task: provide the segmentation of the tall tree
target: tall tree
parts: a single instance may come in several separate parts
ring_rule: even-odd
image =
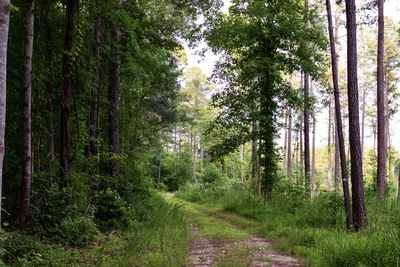
[[[292,112],[291,108],[289,108],[288,113],[288,132],[287,157],[287,176],[290,177],[292,172]]]
[[[62,93],[61,97],[62,105],[61,120],[60,143],[60,163],[63,179],[62,183],[66,185],[66,178],[70,171],[70,165],[72,157],[71,152],[71,108],[73,95],[72,91],[73,75],[73,64],[74,60],[73,55],[74,35],[76,28],[76,23],[79,4],[78,5],[79,0],[66,0],[66,18],[64,46],[63,67],[62,74],[63,78]]]
[[[326,0],[326,4],[328,21],[328,27],[330,44],[331,60],[332,70],[332,74],[334,93],[335,111],[336,127],[337,139],[340,157],[341,170],[342,174],[342,182],[343,188],[344,202],[346,217],[347,228],[351,230],[353,223],[353,218],[351,206],[351,202],[349,188],[349,179],[347,167],[346,156],[345,143],[344,139],[343,130],[341,111],[338,68],[335,38],[333,31],[332,14],[330,0]]]
[[[109,150],[111,159],[109,169],[109,174],[113,176],[120,176],[120,164],[118,159],[116,158],[120,152],[120,110],[120,86],[121,58],[120,53],[121,31],[120,27],[117,22],[112,28],[112,36],[114,44],[114,51],[109,75],[108,98],[109,103],[108,118],[109,126],[108,124],[109,138]],[[121,8],[123,1],[121,0],[117,0],[118,8]]]
[[[378,153],[377,158],[377,185],[379,197],[383,199],[385,195],[386,165],[387,155],[387,149],[385,119],[386,121],[385,115],[386,111],[385,106],[385,88],[384,57],[384,0],[377,0],[378,10],[378,42],[377,65],[377,125],[378,129],[377,136]]]
[[[6,102],[7,80],[7,60],[8,38],[9,30],[10,8],[10,0],[0,0],[0,229],[1,227],[2,196],[3,169],[3,162],[5,150],[5,140],[6,114]]]
[[[305,73],[304,78],[304,132],[304,163],[305,183],[307,192],[311,195],[310,171],[311,166],[310,161],[310,130],[309,105],[309,75]]]
[[[367,226],[367,218],[365,204],[363,178],[363,171],[361,151],[360,136],[359,113],[358,81],[357,68],[357,32],[356,9],[355,0],[346,0],[347,41],[347,65],[348,99],[349,121],[349,141],[350,145],[351,167],[352,195],[353,217],[354,228],[356,231]]]
[[[23,230],[26,228],[28,214],[30,203],[30,195],[32,179],[32,62],[33,48],[34,26],[34,0],[29,0],[26,4],[25,27],[24,55],[23,66],[22,97],[22,173],[20,198],[19,222],[19,228]]]
[[[99,13],[95,21],[94,34],[94,42],[93,55],[95,60],[94,73],[91,91],[90,104],[89,129],[89,151],[90,155],[96,155],[98,152],[97,143],[98,145],[98,136],[99,114],[99,102],[101,83],[101,41],[102,36],[101,32],[102,28],[102,18]]]

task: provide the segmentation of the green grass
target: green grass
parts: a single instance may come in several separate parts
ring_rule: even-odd
[[[7,242],[18,251],[9,251],[8,255],[7,264],[11,266],[123,266],[164,266],[168,267],[181,266],[185,263],[188,253],[188,241],[190,237],[190,233],[188,225],[181,206],[175,203],[168,203],[159,196],[157,202],[147,216],[147,219],[142,223],[133,224],[130,228],[125,231],[115,231],[106,234],[101,233],[96,237],[96,241],[84,248],[71,248],[49,243],[34,236],[18,235],[15,238],[10,236]],[[11,242],[12,238],[17,239]]]
[[[245,190],[224,190],[220,194],[218,188],[202,188],[201,192],[193,185],[182,192],[178,192],[177,196],[190,200],[200,200],[199,202],[224,211],[233,212],[257,222],[256,225],[251,225],[252,232],[274,241],[274,245],[281,250],[304,257],[307,264],[311,266],[398,266],[400,259],[400,204],[394,198],[386,201],[379,201],[372,197],[367,198],[367,208],[369,223],[369,227],[358,233],[346,232],[342,197],[331,194],[323,194],[309,201],[295,186],[278,189],[270,203],[266,207],[262,199],[255,197]],[[232,222],[237,222],[237,218],[232,217]]]

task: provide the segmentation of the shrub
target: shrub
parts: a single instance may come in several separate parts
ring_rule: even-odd
[[[62,221],[60,225],[58,237],[60,242],[65,244],[79,247],[83,247],[89,244],[89,242],[93,241],[95,237],[98,232],[96,224],[94,223],[92,219],[85,217],[78,217],[74,218],[67,218]]]
[[[130,222],[133,218],[131,209],[127,202],[122,199],[119,194],[114,190],[109,189],[100,192],[97,196],[96,208],[94,216],[96,221],[102,229],[124,229],[128,227]]]
[[[220,184],[222,180],[222,175],[219,169],[212,163],[210,163],[206,165],[203,171],[201,176],[201,180],[203,183],[217,185],[215,184]]]

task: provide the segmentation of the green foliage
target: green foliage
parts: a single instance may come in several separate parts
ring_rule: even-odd
[[[183,185],[191,179],[192,164],[192,160],[189,151],[182,151],[181,153],[171,154],[165,154],[162,160],[161,173],[162,181],[167,187],[168,191],[175,191],[179,189]]]
[[[96,209],[94,213],[95,221],[99,225],[101,229],[124,229],[128,227],[133,218],[131,208],[127,202],[122,199],[118,193],[114,190],[110,189],[106,189],[106,190],[99,192],[96,197]]]
[[[83,247],[87,245],[92,241],[93,241],[95,237],[98,232],[96,225],[91,218],[81,217],[75,218],[67,218],[62,221],[60,225],[58,236],[59,236],[59,242],[72,246]]]
[[[223,183],[223,177],[221,173],[219,168],[214,164],[212,163],[210,163],[206,165],[202,173],[201,174],[201,182],[206,184],[215,185],[220,184],[222,181]]]

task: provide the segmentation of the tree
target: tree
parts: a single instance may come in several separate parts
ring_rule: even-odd
[[[337,137],[335,141],[338,145],[339,151],[342,176],[343,193],[344,197],[344,203],[346,215],[346,222],[348,230],[352,229],[353,223],[353,219],[351,205],[351,201],[350,197],[347,166],[346,157],[345,145],[344,141],[342,119],[340,102],[339,79],[336,48],[335,39],[333,31],[332,15],[331,8],[330,0],[326,0],[327,15],[328,21],[328,29],[329,35],[331,56],[332,72],[332,76],[334,92],[335,112],[336,127],[335,127]]]
[[[347,41],[347,69],[348,75],[347,79],[348,85],[348,99],[349,121],[349,141],[350,145],[351,167],[352,195],[353,216],[354,229],[357,231],[367,226],[367,218],[365,205],[363,179],[362,160],[360,138],[359,111],[358,86],[357,67],[357,36],[356,9],[355,0],[346,0]]]
[[[34,1],[31,0],[26,3],[25,32],[23,77],[22,86],[22,135],[22,169],[21,190],[20,199],[19,222],[19,228],[23,230],[26,228],[27,219],[30,203],[30,195],[32,179],[32,62],[33,48],[34,26]]]
[[[120,84],[121,83],[120,78],[121,60],[120,53],[121,31],[120,27],[117,21],[117,25],[113,25],[112,32],[112,37],[115,43],[113,48],[114,52],[110,69],[109,78],[108,94],[109,108],[108,112],[109,132],[109,150],[111,159],[110,161],[109,174],[113,176],[120,176],[120,164],[117,158],[120,152],[120,117],[120,89],[121,91]],[[121,9],[122,4],[122,0],[117,0],[118,8]]]
[[[3,163],[5,148],[5,137],[6,107],[6,102],[7,80],[7,59],[8,39],[9,29],[10,7],[10,0],[1,0],[0,3],[0,229],[1,227],[2,195],[3,169]]]
[[[63,78],[61,103],[62,102],[61,124],[60,139],[60,163],[63,179],[62,184],[65,186],[67,182],[67,177],[70,172],[70,164],[72,159],[71,142],[72,142],[71,135],[71,114],[72,110],[71,108],[73,95],[72,88],[73,69],[74,56],[73,58],[74,35],[76,28],[76,22],[78,11],[78,0],[66,0],[66,17],[64,45],[63,68],[62,72]]]
[[[378,42],[377,65],[377,125],[378,129],[377,136],[378,153],[377,162],[377,184],[378,194],[381,199],[383,199],[385,195],[386,166],[387,156],[386,126],[385,117],[386,110],[385,106],[385,88],[384,81],[385,83],[384,62],[384,44],[385,46],[384,38],[385,40],[384,31],[384,0],[377,0],[378,8]]]
[[[98,152],[98,136],[99,114],[99,102],[101,86],[102,75],[101,74],[101,52],[102,32],[103,20],[100,14],[97,14],[94,30],[94,41],[93,54],[95,61],[93,80],[92,84],[90,102],[89,130],[89,155],[96,155]]]

